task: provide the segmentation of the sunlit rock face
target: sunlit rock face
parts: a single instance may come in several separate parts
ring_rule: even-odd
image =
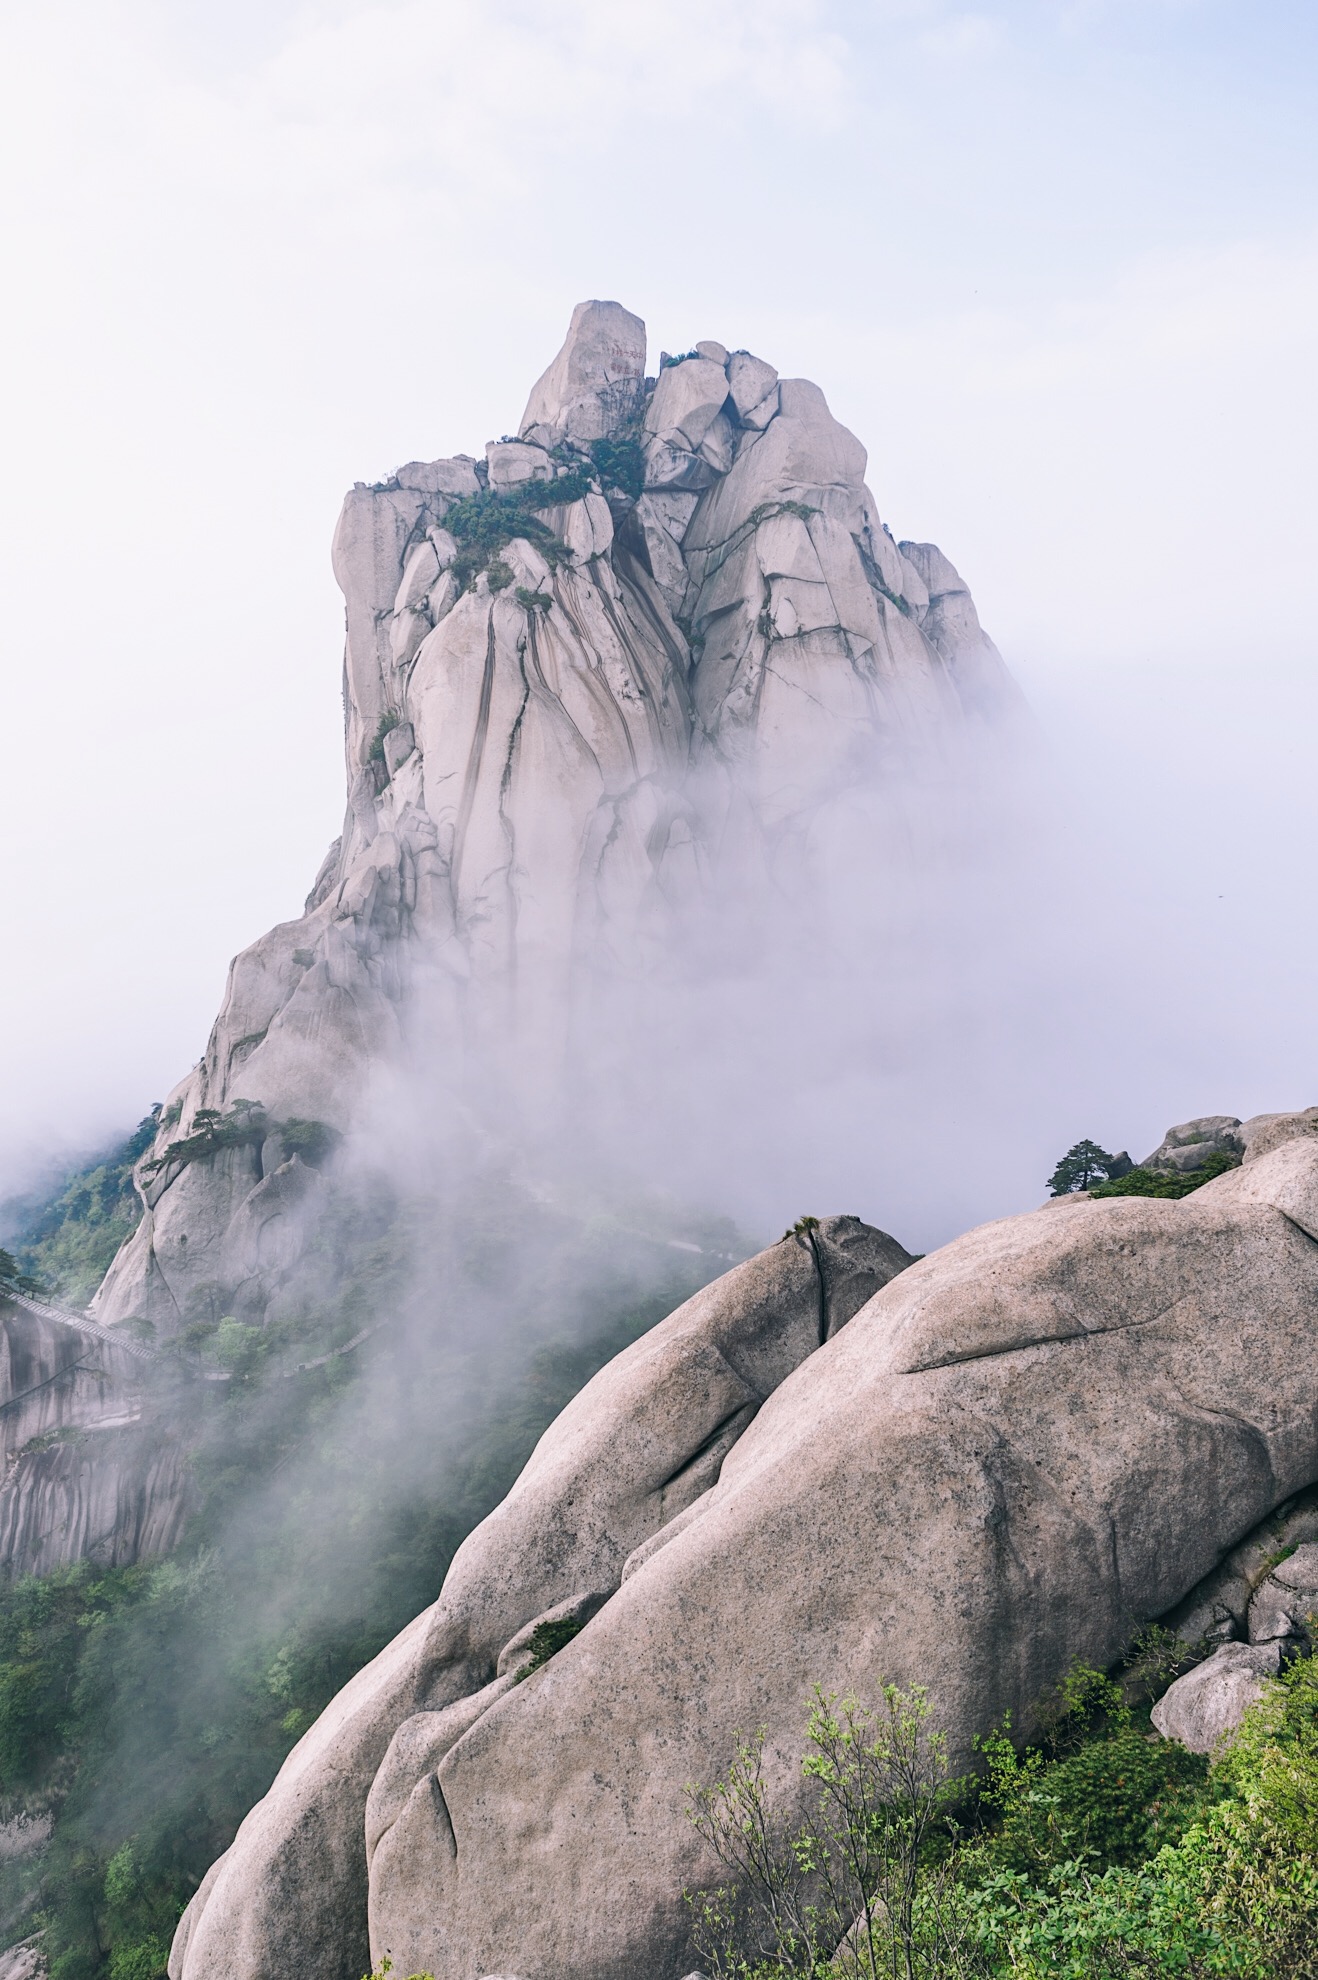
[[[884,1683],[927,1686],[957,1772],[972,1765],[977,1735],[1006,1722],[1028,1738],[1052,1689],[1077,1662],[1105,1669],[1160,1618],[1191,1644],[1248,1630],[1252,1646],[1308,1647],[1318,1571],[1314,1316],[1318,1308],[1318,1143],[1310,1113],[1270,1117],[1263,1154],[1242,1122],[1243,1163],[1179,1201],[1075,1196],[971,1231],[920,1261],[852,1217],[798,1230],[705,1289],[598,1373],[546,1432],[506,1499],[458,1550],[437,1601],[350,1682],[293,1751],[183,1915],[170,1961],[171,1980],[352,1980],[371,1963],[448,1980],[519,1974],[541,1980],[681,1980],[699,1960],[685,1893],[711,1889],[728,1875],[689,1821],[688,1785],[725,1779],[747,1727],[765,1732],[763,1784],[771,1832],[791,1834],[799,1815],[801,1726],[810,1690],[874,1701]],[[1168,1729],[1207,1745],[1241,1697],[1221,1694],[1219,1669],[1168,1706]],[[546,1659],[533,1655],[536,1625],[580,1624]],[[1267,1663],[1227,1656],[1248,1688]]]
[[[894,541],[865,482],[866,454],[813,385],[710,341],[646,377],[644,324],[613,301],[578,305],[563,349],[533,389],[518,434],[471,456],[410,465],[347,496],[333,542],[334,571],[346,597],[347,817],[299,920],[277,927],[237,958],[205,1057],[172,1096],[141,1177],[149,1211],[98,1294],[97,1315],[177,1326],[198,1286],[221,1286],[225,1302],[254,1313],[295,1266],[320,1186],[313,1153],[288,1122],[354,1128],[370,1068],[407,1062],[410,1024],[497,1068],[504,1090],[529,1103],[553,1089],[593,973],[646,969],[735,859],[768,890],[799,879],[812,834],[840,795],[1010,709],[1016,696],[956,571],[935,547]]]

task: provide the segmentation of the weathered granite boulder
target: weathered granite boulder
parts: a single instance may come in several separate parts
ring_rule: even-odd
[[[1199,1168],[1212,1156],[1222,1154],[1238,1159],[1244,1147],[1240,1132],[1242,1124],[1238,1117],[1210,1116],[1195,1119],[1169,1129],[1160,1145],[1141,1166],[1169,1172],[1183,1173]]]
[[[311,1964],[328,1979],[358,1980],[367,1967],[367,1839],[392,1826],[398,1794],[408,1800],[436,1738],[454,1737],[513,1684],[528,1628],[573,1608],[589,1613],[620,1587],[629,1559],[699,1501],[717,1479],[725,1456],[769,1394],[911,1259],[895,1240],[849,1217],[836,1217],[786,1239],[717,1280],[607,1366],[549,1428],[507,1499],[458,1551],[438,1601],[348,1685],[294,1751],[190,1905],[176,1937],[170,1973],[278,1975]]]
[[[770,1801],[791,1805],[805,1698],[813,1684],[870,1695],[883,1679],[928,1684],[959,1764],[969,1759],[972,1735],[1008,1713],[1028,1733],[1036,1704],[1075,1657],[1108,1664],[1142,1626],[1170,1611],[1277,1508],[1318,1481],[1318,1430],[1312,1408],[1318,1287],[1318,1139],[1301,1132],[1181,1201],[1086,1199],[980,1228],[902,1272],[834,1333],[798,1250],[790,1352],[776,1329],[698,1323],[729,1296],[725,1280],[594,1379],[549,1433],[507,1502],[464,1546],[438,1604],[347,1690],[297,1750],[181,1929],[173,1980],[290,1975],[313,1966],[347,1978],[361,1951],[361,1866],[335,1825],[334,1806],[366,1807],[371,1952],[445,1980],[518,1970],[546,1980],[616,1980],[638,1970],[674,1980],[692,1965],[684,1892],[716,1876],[683,1812],[684,1784],[718,1774],[740,1730],[766,1725]],[[583,1628],[521,1682],[512,1641],[534,1616],[576,1601]],[[741,1271],[777,1272],[774,1252]]]
[[[1212,1754],[1240,1725],[1247,1710],[1263,1696],[1267,1680],[1277,1676],[1281,1667],[1281,1646],[1277,1643],[1258,1644],[1233,1642],[1221,1645],[1207,1660],[1176,1680],[1153,1708],[1152,1723],[1163,1736],[1201,1754]]]
[[[1313,1647],[1314,1618],[1318,1611],[1318,1544],[1311,1542],[1301,1545],[1273,1568],[1252,1594],[1248,1611],[1248,1633],[1251,1644],[1259,1645],[1276,1643],[1310,1655]]]
[[[485,454],[413,464],[347,495],[333,541],[333,569],[345,596],[346,818],[299,919],[277,926],[234,960],[222,1008],[200,1063],[170,1096],[140,1176],[148,1211],[96,1297],[100,1319],[146,1316],[163,1334],[186,1323],[202,1286],[249,1319],[294,1280],[321,1209],[317,1180],[305,1163],[280,1175],[279,1123],[310,1120],[345,1133],[362,1124],[373,1078],[443,1052],[478,1065],[496,1107],[507,1095],[532,1116],[552,1106],[570,1058],[570,1010],[588,1037],[593,976],[646,971],[727,887],[744,895],[746,877],[806,899],[818,829],[849,792],[969,733],[983,746],[983,715],[1014,710],[1018,698],[955,570],[932,545],[896,545],[865,482],[865,448],[833,418],[819,388],[711,340],[646,380],[644,323],[613,301],[578,305],[563,348],[533,390],[517,437],[490,443]],[[228,1121],[243,1101],[264,1110],[272,1135],[197,1149],[194,1127],[211,1110]]]
[[[1271,1515],[1226,1554],[1224,1560],[1163,1620],[1191,1651],[1249,1635],[1250,1602],[1282,1555],[1309,1542],[1318,1541],[1318,1491],[1311,1487],[1279,1505]]]

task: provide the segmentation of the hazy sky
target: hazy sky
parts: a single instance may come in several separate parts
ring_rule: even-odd
[[[329,536],[346,486],[511,431],[578,298],[613,295],[648,319],[653,355],[713,336],[815,379],[870,450],[870,482],[894,533],[938,540],[971,582],[984,620],[1040,712],[1062,771],[1056,832],[1090,874],[1096,845],[1131,914],[1113,936],[1110,980],[1075,985],[1075,1062],[1036,1128],[1041,1158],[1084,1131],[1147,1148],[1169,1119],[1318,1100],[1313,1001],[1318,695],[1313,602],[1318,314],[1318,12],[1309,0],[1042,0],[965,8],[930,0],[591,0],[306,4],[201,0],[9,0],[0,29],[3,404],[4,966],[0,991],[0,1186],[38,1155],[132,1122],[200,1054],[233,951],[298,909],[341,814],[340,603],[328,566]]]

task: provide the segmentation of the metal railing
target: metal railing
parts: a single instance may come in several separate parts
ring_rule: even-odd
[[[141,1361],[156,1362],[162,1358],[157,1350],[117,1329],[107,1328],[83,1315],[73,1314],[31,1294],[19,1291],[8,1282],[0,1281],[0,1297],[38,1316],[72,1328],[85,1337],[110,1346]]]

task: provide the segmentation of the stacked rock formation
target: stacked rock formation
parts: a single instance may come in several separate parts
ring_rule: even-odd
[[[408,1061],[410,1025],[496,1063],[522,1100],[555,1076],[591,968],[642,969],[729,857],[765,882],[796,871],[812,830],[839,795],[1011,708],[1015,693],[957,572],[934,545],[895,542],[865,484],[866,450],[831,415],[819,388],[710,341],[646,378],[644,324],[615,302],[586,302],[575,310],[565,346],[533,390],[518,433],[473,456],[413,464],[346,497],[332,554],[346,602],[347,815],[299,920],[275,928],[234,961],[223,1007],[201,1062],[169,1098],[157,1143],[139,1174],[148,1212],[105,1283],[94,1310],[108,1322],[136,1313],[169,1331],[199,1285],[219,1286],[233,1310],[255,1315],[295,1262],[322,1185],[306,1156],[305,1127],[352,1130],[372,1068]]]
[[[812,1686],[872,1698],[883,1681],[927,1684],[957,1764],[970,1762],[972,1737],[1003,1718],[1028,1735],[1037,1703],[1076,1660],[1107,1666],[1152,1619],[1199,1610],[1290,1639],[1302,1593],[1318,1582],[1306,1542],[1260,1587],[1246,1573],[1270,1520],[1300,1534],[1318,1474],[1314,1313],[1318,1311],[1318,1139],[1313,1111],[1270,1119],[1235,1168],[1181,1200],[1080,1198],[979,1228],[918,1263],[850,1219],[796,1235],[710,1287],[593,1379],[549,1431],[507,1500],[459,1551],[438,1602],[352,1682],[293,1753],[183,1917],[170,1966],[172,1980],[275,1980],[311,1969],[354,1980],[367,1953],[448,1980],[511,1972],[542,1980],[677,1979],[693,1965],[686,1892],[720,1879],[684,1812],[685,1784],[721,1776],[742,1728],[766,1727],[766,1787],[773,1811],[791,1812],[804,1702]],[[535,1624],[569,1620],[582,1625],[547,1663],[531,1654]]]

